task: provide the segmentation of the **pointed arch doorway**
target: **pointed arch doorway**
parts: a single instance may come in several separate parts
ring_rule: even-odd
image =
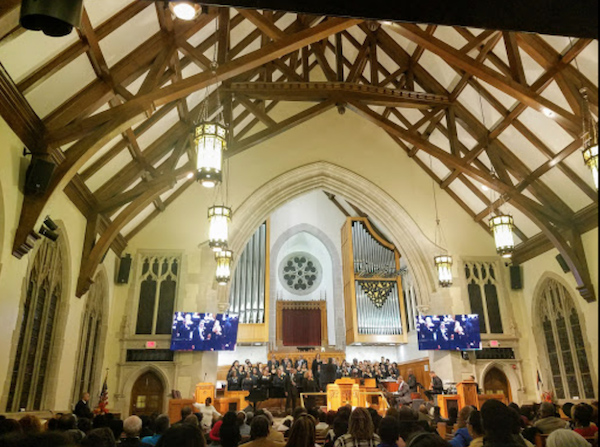
[[[503,371],[498,368],[494,366],[487,371],[484,377],[484,382],[483,380],[484,388],[484,393],[498,394],[502,394],[508,398],[508,402],[512,402],[512,396],[510,384],[507,377]]]
[[[147,415],[149,416],[153,413],[163,413],[163,406],[164,386],[162,381],[154,371],[147,371],[137,379],[132,388],[130,403],[130,414],[141,415]]]

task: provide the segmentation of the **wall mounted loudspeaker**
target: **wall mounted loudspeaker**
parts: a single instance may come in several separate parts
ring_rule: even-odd
[[[521,266],[519,265],[511,265],[510,268],[510,277],[511,289],[514,290],[520,290],[523,288],[522,281],[522,275]]]
[[[117,277],[117,284],[126,284],[128,283],[130,271],[131,267],[132,259],[130,254],[126,254],[125,256],[121,257]]]
[[[43,195],[46,191],[52,177],[53,172],[55,168],[55,164],[40,158],[34,157],[33,158],[27,169],[25,178],[24,191],[25,195]]]
[[[564,273],[566,273],[570,272],[570,269],[567,263],[561,254],[556,255],[556,259],[562,269]]]
[[[21,5],[20,18],[20,23],[23,28],[36,31],[40,31],[49,36],[57,37],[69,35],[74,27],[80,28],[83,6],[83,0],[23,0]]]

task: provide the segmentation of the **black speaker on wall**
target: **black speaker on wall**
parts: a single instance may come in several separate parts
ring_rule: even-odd
[[[127,254],[125,256],[121,257],[117,277],[117,284],[126,284],[128,283],[131,266],[132,260],[131,255]]]
[[[33,157],[27,169],[25,178],[24,191],[25,195],[42,195],[46,192],[52,177],[52,175],[56,166],[54,163],[37,157]]]
[[[566,273],[570,272],[570,269],[567,263],[561,254],[556,255],[556,259],[562,269],[564,273]]]
[[[522,281],[522,275],[521,266],[519,265],[511,265],[510,268],[510,277],[511,289],[514,290],[520,290],[523,288]]]

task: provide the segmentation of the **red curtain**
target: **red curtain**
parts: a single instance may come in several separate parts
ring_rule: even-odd
[[[282,309],[282,320],[283,346],[321,346],[321,313],[320,309],[313,309],[309,310],[299,309]]]

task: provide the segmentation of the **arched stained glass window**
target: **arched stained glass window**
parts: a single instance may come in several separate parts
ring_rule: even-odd
[[[135,334],[171,334],[171,330],[181,262],[180,256],[164,255],[141,255],[141,274],[139,278],[139,296],[137,318]]]
[[[28,279],[19,331],[19,335],[16,353],[11,375],[11,379],[6,408],[7,413],[23,410],[33,411],[42,409],[45,388],[48,375],[48,369],[55,336],[58,313],[62,299],[62,283],[63,257],[59,243],[45,239],[40,242],[40,247],[35,255]]]
[[[578,313],[574,306],[573,300],[565,286],[553,279],[549,279],[544,286],[537,314],[541,321],[544,342],[552,377],[552,385],[556,397],[560,399],[587,398],[594,398],[593,383],[584,340]]]
[[[81,325],[81,335],[73,401],[77,401],[83,392],[90,392],[93,398],[99,393],[100,389],[99,379],[102,356],[100,350],[102,345],[101,342],[106,335],[103,330],[103,322],[106,317],[103,313],[105,302],[107,298],[107,282],[105,276],[100,273],[97,274],[91,287],[86,297],[86,303]]]

